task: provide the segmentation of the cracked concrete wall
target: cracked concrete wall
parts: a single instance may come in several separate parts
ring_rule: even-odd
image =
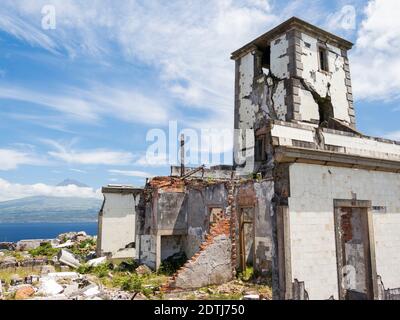
[[[122,193],[110,193],[104,192],[104,204],[99,216],[99,242],[100,248],[97,250],[103,254],[110,254],[113,256],[134,258],[136,255],[136,250],[132,247],[132,243],[136,243],[136,218],[141,195],[142,194]],[[129,245],[129,249],[123,250]]]
[[[214,184],[200,183],[191,183],[189,182],[187,186],[181,189],[181,192],[173,192],[161,189],[151,190],[145,202],[142,206],[144,207],[142,221],[140,241],[140,260],[151,268],[155,268],[165,259],[177,252],[184,251],[187,257],[191,257],[198,251],[208,231],[210,222],[209,209],[213,207],[221,208],[223,211],[227,207],[228,193],[224,182]]]
[[[273,181],[254,182],[254,188],[256,199],[254,227],[255,237],[255,269],[261,272],[261,274],[265,275],[273,272],[273,268],[276,267],[273,261],[276,257],[275,243],[274,234],[275,230],[274,217],[275,213],[272,201],[275,193]]]
[[[205,236],[209,229],[210,223],[210,208],[220,208],[224,211],[228,205],[228,192],[224,183],[220,183],[218,184],[210,185],[201,189],[195,188],[189,188],[188,193],[188,208],[191,208],[188,212],[188,224],[187,235],[184,240],[184,249],[187,256],[190,257],[194,255],[198,251],[201,244],[204,240]]]
[[[296,39],[299,44],[300,50],[296,52],[300,55],[301,68],[297,70],[296,76],[301,77],[319,96],[323,97],[330,96],[333,109],[333,116],[337,119],[344,121],[350,125],[355,125],[352,92],[349,66],[347,56],[347,52],[337,47],[325,42],[320,41],[315,37],[303,33],[299,33]],[[319,121],[318,105],[314,99],[309,89],[302,86],[299,91],[300,107],[299,112],[303,121]],[[319,49],[322,45],[327,52],[328,72],[321,70],[319,59]]]
[[[139,257],[140,263],[147,265],[149,267],[154,270],[156,267],[156,259],[157,251],[156,253],[157,236],[153,235],[141,235],[140,238]]]
[[[213,243],[208,246],[205,250],[200,252],[198,257],[193,261],[189,261],[185,268],[179,272],[175,280],[174,287],[182,289],[189,289],[205,287],[211,284],[222,284],[228,282],[232,279],[231,256],[231,241],[228,235],[224,234],[217,236],[213,239]]]

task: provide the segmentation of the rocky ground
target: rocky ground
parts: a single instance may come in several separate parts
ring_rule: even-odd
[[[188,292],[163,292],[160,287],[168,281],[169,273],[163,272],[155,273],[146,266],[138,264],[133,260],[116,263],[108,260],[104,257],[96,258],[95,251],[96,239],[87,235],[83,232],[60,234],[56,239],[43,241],[21,241],[17,243],[0,243],[0,300],[143,300],[147,299],[164,300],[210,300],[271,299],[271,290],[269,285],[260,279],[255,279],[251,269],[240,275],[234,281],[218,286],[212,286]]]

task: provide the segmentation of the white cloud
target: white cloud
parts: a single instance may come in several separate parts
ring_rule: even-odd
[[[112,169],[108,172],[114,175],[124,176],[142,178],[152,178],[153,176],[152,174],[145,172],[141,171],[137,171],[119,170]]]
[[[233,98],[234,64],[229,58],[231,52],[267,30],[280,20],[271,11],[270,0],[243,0],[239,1],[225,0],[216,1],[212,0],[183,2],[143,1],[128,0],[120,2],[117,7],[113,1],[34,0],[28,1],[4,0],[2,15],[10,15],[23,18],[27,24],[34,25],[39,21],[42,6],[52,4],[56,7],[57,19],[56,30],[46,31],[42,33],[56,43],[49,48],[56,48],[60,51],[67,51],[72,58],[82,54],[88,54],[96,56],[109,55],[113,57],[121,52],[128,61],[138,61],[156,67],[160,72],[161,78],[174,97],[180,100],[188,107],[202,108],[214,116],[224,115],[225,121],[220,124],[226,127],[233,127]],[[158,121],[166,118],[164,108],[158,108],[147,99],[139,94],[108,94],[98,92],[102,99],[95,99],[96,95],[91,95],[91,102],[104,104],[103,110],[113,110],[108,114],[148,123],[148,118],[154,118]],[[46,39],[39,39],[32,42],[49,49]],[[11,25],[0,26],[4,31],[12,33]],[[85,107],[86,101],[75,100]],[[219,113],[213,114],[216,109]]]
[[[0,149],[0,171],[6,171],[16,169],[21,165],[43,165],[47,163],[44,159],[40,159],[35,155],[31,153],[10,149]]]
[[[385,136],[387,138],[393,140],[400,141],[400,129],[399,131],[395,131],[387,133]]]
[[[12,183],[6,180],[0,178],[0,201],[5,201],[17,199],[26,197],[35,196],[43,196],[66,197],[94,198],[102,199],[101,189],[96,190],[89,188],[84,188],[73,185],[58,187],[60,186],[53,186],[41,183],[35,184],[22,184]]]
[[[150,151],[149,154],[145,153],[147,154],[141,156],[136,160],[134,164],[138,166],[147,167],[161,167],[168,166],[168,158],[169,158],[167,153],[152,154]]]
[[[378,100],[389,100],[399,98],[400,84],[400,57],[398,53],[400,50],[400,19],[398,19],[398,13],[400,10],[400,1],[394,0],[370,0],[365,10],[365,17],[358,32],[358,37],[354,53],[351,54],[351,61],[354,91],[357,99]]]
[[[68,170],[70,170],[70,171],[78,173],[87,174],[87,171],[73,168],[72,168]]]
[[[116,118],[122,121],[137,123],[155,124],[164,123],[168,118],[166,108],[163,103],[154,98],[150,98],[130,88],[114,87],[106,87],[99,85],[94,85],[86,90],[77,88],[69,87],[62,88],[61,94],[45,92],[33,91],[20,87],[12,87],[2,86],[0,89],[0,99],[8,99],[36,104],[58,111],[76,120],[96,123],[100,120],[102,116],[108,116]],[[65,129],[62,125],[53,129]],[[38,121],[34,117],[30,117],[32,121]]]
[[[44,140],[42,141],[52,146],[56,150],[47,152],[52,157],[58,160],[73,164],[92,165],[125,165],[130,163],[133,161],[134,157],[132,153],[123,151],[116,151],[105,149],[81,150],[76,150],[71,147],[73,146],[66,146],[56,141],[50,140]]]

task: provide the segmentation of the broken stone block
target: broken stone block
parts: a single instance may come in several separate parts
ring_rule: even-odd
[[[35,288],[30,285],[28,285],[18,289],[15,294],[15,299],[18,300],[23,300],[28,298],[34,295],[35,293]]]
[[[44,265],[46,266],[42,266],[41,270],[41,274],[44,275],[48,274],[49,273],[54,273],[56,271],[54,266],[50,265]]]
[[[93,284],[86,287],[81,290],[82,294],[86,297],[93,297],[101,293],[101,292],[98,286],[94,284]]]
[[[40,278],[39,276],[35,275],[31,275],[26,277],[25,278],[24,280],[25,284],[32,284],[38,282],[39,282]]]
[[[152,271],[149,267],[145,265],[143,265],[139,266],[139,267],[135,269],[136,273],[140,275],[148,275],[152,273]]]
[[[59,252],[58,256],[58,260],[62,263],[73,268],[77,268],[81,265],[79,261],[71,252],[64,249],[63,249]]]
[[[73,246],[74,244],[74,242],[70,240],[67,240],[65,243],[56,245],[56,246],[53,247],[55,248],[68,248]]]
[[[87,264],[92,267],[95,267],[104,263],[108,260],[107,259],[106,257],[102,257],[94,259],[88,261]]]
[[[78,295],[80,291],[79,288],[79,284],[75,282],[65,287],[63,294],[69,298],[74,296]]]
[[[35,240],[22,240],[16,243],[16,250],[19,251],[27,251],[31,250],[36,249],[42,245],[44,243],[51,243],[51,240],[39,240],[33,239]]]
[[[80,278],[80,276],[78,273],[74,272],[57,272],[53,273],[50,273],[46,276],[48,277],[57,280],[65,279],[72,280],[76,280]]]
[[[61,285],[56,282],[53,278],[48,277],[44,277],[40,279],[40,284],[38,293],[43,295],[46,296],[53,296],[62,293],[64,289]]]

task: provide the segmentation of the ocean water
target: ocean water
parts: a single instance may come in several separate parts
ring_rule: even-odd
[[[85,231],[89,235],[93,236],[97,234],[97,222],[84,222],[80,223],[0,223],[0,242],[16,242],[20,240],[29,239],[51,239],[57,236],[62,233],[76,231],[74,232]]]

